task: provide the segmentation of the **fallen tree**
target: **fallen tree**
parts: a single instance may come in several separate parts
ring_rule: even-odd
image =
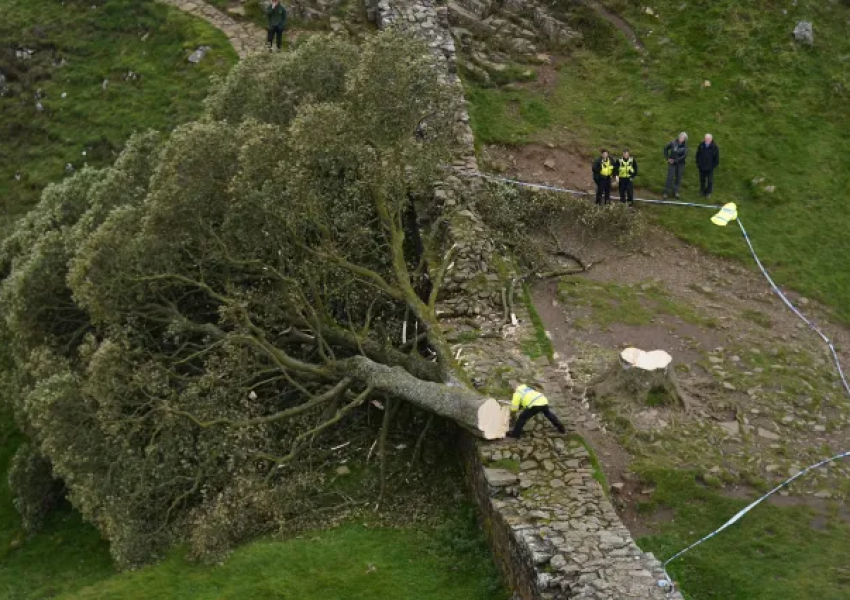
[[[304,501],[297,461],[330,445],[329,437],[375,398],[403,401],[457,422],[478,437],[501,438],[508,427],[504,409],[464,385],[435,315],[441,280],[452,257],[444,248],[443,264],[428,264],[419,253],[409,216],[411,194],[427,193],[452,151],[456,94],[440,81],[427,49],[393,33],[380,33],[360,48],[339,40],[314,37],[290,54],[252,58],[240,63],[209,99],[204,119],[179,127],[167,137],[152,132],[133,137],[112,169],[84,171],[45,192],[39,206],[22,221],[0,250],[0,390],[32,444],[30,453],[67,486],[69,500],[110,540],[113,554],[121,565],[138,564],[195,531],[256,526],[282,505],[296,512]],[[402,333],[407,322],[426,335],[409,344]],[[386,410],[381,455],[391,414]]]

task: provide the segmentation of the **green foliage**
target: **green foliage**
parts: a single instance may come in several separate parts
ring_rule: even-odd
[[[837,599],[845,597],[847,582],[846,557],[850,549],[850,527],[835,510],[820,515],[805,507],[778,507],[765,502],[746,515],[742,520],[672,563],[668,570],[681,585],[687,598],[721,598],[725,600],[766,600],[780,598],[791,600],[807,600],[811,598]],[[655,485],[651,500],[641,505],[641,511],[648,514],[661,510],[673,510],[675,518],[662,523],[658,534],[640,538],[637,543],[663,560],[720,526],[751,501],[729,498],[698,483],[694,472],[647,468],[638,472],[647,485]]]
[[[203,120],[178,127],[166,138],[153,132],[134,136],[112,168],[86,170],[46,189],[39,204],[0,246],[0,391],[36,448],[68,488],[70,501],[109,541],[112,554],[120,566],[135,565],[158,556],[176,541],[190,542],[192,557],[215,560],[235,543],[280,525],[286,514],[306,512],[313,498],[304,489],[322,484],[321,478],[283,464],[291,462],[307,439],[317,452],[366,396],[342,359],[361,353],[364,344],[383,357],[393,342],[384,330],[371,328],[372,319],[387,326],[404,315],[401,301],[414,284],[400,275],[417,257],[407,254],[399,227],[411,193],[426,189],[450,153],[455,102],[451,88],[438,80],[429,52],[396,32],[373,36],[362,48],[328,38],[314,37],[291,53],[242,61],[211,97]]]
[[[55,481],[52,475],[50,462],[44,457],[39,454],[28,444],[23,444],[18,449],[11,463],[9,470],[9,487],[14,497],[14,505],[21,517],[23,528],[30,533],[36,532],[43,526],[46,519],[62,496],[62,483]]]
[[[107,546],[95,528],[83,523],[79,514],[63,503],[48,515],[35,536],[25,531],[19,515],[15,508],[8,484],[7,472],[12,457],[18,447],[22,436],[14,426],[12,417],[7,409],[0,407],[0,597],[16,600],[54,597],[58,592],[76,590],[114,573]]]
[[[238,58],[223,33],[207,24],[160,3],[134,0],[67,1],[59,7],[22,0],[4,0],[0,13],[0,39],[8,41],[0,53],[0,70],[7,78],[9,90],[0,97],[0,192],[3,219],[0,223],[0,234],[4,234],[12,220],[34,205],[45,186],[64,177],[67,162],[79,169],[85,164],[98,167],[110,164],[133,131],[151,128],[167,130],[198,115],[212,75],[223,75]],[[186,61],[187,54],[202,44],[213,49],[197,66]],[[14,49],[20,47],[36,50],[30,60],[16,60]],[[35,94],[39,93],[44,112],[37,112]]]
[[[592,156],[600,146],[630,148],[642,167],[637,185],[661,194],[668,169],[660,151],[682,129],[690,134],[691,157],[704,133],[712,132],[721,150],[721,164],[715,175],[715,202],[737,202],[740,215],[767,267],[776,281],[832,305],[841,319],[850,319],[850,273],[843,258],[848,252],[846,194],[843,175],[850,167],[850,104],[841,57],[850,55],[850,40],[845,29],[850,10],[846,4],[802,1],[782,12],[773,1],[697,0],[684,6],[680,0],[660,0],[651,4],[656,17],[645,14],[641,3],[620,1],[606,3],[631,24],[646,48],[646,55],[636,52],[622,34],[613,31],[604,47],[576,50],[560,68],[556,91],[476,89],[469,95],[471,122],[481,142],[517,144],[526,141],[555,141]],[[684,239],[725,257],[734,257],[750,265],[752,260],[736,228],[717,229],[700,211],[664,207],[652,210],[664,224]],[[514,107],[535,101],[545,104],[551,116],[551,129],[543,134],[542,128],[523,118]],[[803,19],[815,22],[815,46],[802,46],[790,35],[796,22]],[[698,177],[693,158],[688,161],[682,193],[685,200],[698,201]],[[770,195],[751,182],[760,176],[777,190]]]
[[[489,183],[476,201],[485,222],[496,233],[499,240],[510,248],[512,254],[525,267],[534,271],[547,269],[550,264],[551,237],[578,223],[588,235],[612,238],[622,244],[630,244],[639,239],[645,223],[637,212],[618,205],[610,205],[600,209],[580,199],[560,194],[494,183]]]

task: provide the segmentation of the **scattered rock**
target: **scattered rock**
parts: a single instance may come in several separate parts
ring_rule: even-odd
[[[708,88],[711,87],[711,83],[709,80],[705,80],[702,85],[703,85],[704,88]]]
[[[737,388],[732,384],[729,382],[723,382],[723,388],[729,391],[736,391]]]
[[[798,303],[802,306],[808,306],[810,303],[809,299],[805,297],[800,297],[798,301]]]
[[[18,60],[30,60],[33,56],[36,50],[25,48],[20,48],[15,51],[15,55]]]
[[[188,58],[188,61],[194,64],[199,63],[212,48],[208,46],[201,46],[193,52]]]
[[[717,476],[713,474],[709,473],[705,473],[703,476],[703,480],[705,484],[711,487],[718,488],[723,487],[723,483],[721,479]]]
[[[343,465],[336,469],[336,474],[340,476],[348,475],[350,473],[350,469],[347,466]]]
[[[42,112],[44,111],[44,107],[41,102],[37,102],[35,107],[38,112]]]
[[[736,421],[729,421],[727,422],[723,422],[717,423],[718,426],[729,434],[737,437],[740,433],[740,424]]]
[[[64,169],[67,174],[72,174],[75,172],[75,168],[72,163],[67,163]]]
[[[109,80],[108,79],[104,79],[102,83],[102,89],[105,91],[108,87],[109,84]]]
[[[553,569],[557,570],[561,569],[567,565],[567,561],[563,555],[557,554],[550,560],[550,564]]]
[[[776,189],[776,186],[772,185],[770,185],[764,187],[764,192],[769,193],[774,193]]]
[[[655,14],[653,9],[649,7],[645,7],[644,11],[645,13],[646,14],[650,16],[654,16]]]
[[[618,482],[610,485],[612,492],[619,494],[622,493],[625,485],[623,482]]]
[[[556,165],[554,158],[548,158],[543,162],[544,167],[550,170],[554,170]]]
[[[808,21],[799,21],[792,32],[796,40],[807,45],[813,45],[814,40],[812,23]]]
[[[757,431],[759,436],[771,440],[779,440],[781,436],[769,430],[759,427]]]
[[[492,487],[502,487],[515,484],[518,480],[518,476],[504,469],[499,469],[485,468],[484,471],[485,478],[488,484]]]

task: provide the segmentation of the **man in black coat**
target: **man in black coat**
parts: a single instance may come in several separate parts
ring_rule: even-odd
[[[696,155],[696,161],[699,172],[700,186],[700,192],[705,198],[710,198],[713,190],[713,171],[719,164],[720,160],[719,149],[713,141],[713,136],[710,134],[706,134],[704,140],[698,147]]]
[[[596,184],[596,204],[600,206],[603,202],[603,193],[604,195],[604,204],[609,204],[611,199],[611,181],[614,171],[614,162],[609,157],[609,152],[605,149],[601,149],[601,156],[596,159],[592,166],[593,179]]]
[[[615,162],[615,174],[619,180],[619,185],[620,203],[628,202],[632,208],[634,204],[633,179],[638,175],[638,166],[635,159],[631,157],[628,149],[624,149],[622,157]]]
[[[664,148],[664,156],[668,163],[668,171],[663,198],[667,198],[669,193],[673,193],[678,200],[679,196],[679,188],[684,175],[685,163],[688,152],[687,141],[688,137],[686,131],[679,134],[678,138],[668,143]]]

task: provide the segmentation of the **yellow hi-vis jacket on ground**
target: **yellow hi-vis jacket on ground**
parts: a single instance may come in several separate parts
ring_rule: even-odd
[[[737,208],[735,203],[726,203],[718,213],[711,218],[712,223],[719,226],[726,226],[728,223],[737,219]]]
[[[514,392],[511,404],[511,412],[517,412],[520,408],[525,409],[533,407],[548,406],[548,399],[541,393],[528,386],[523,384],[518,386]]]

